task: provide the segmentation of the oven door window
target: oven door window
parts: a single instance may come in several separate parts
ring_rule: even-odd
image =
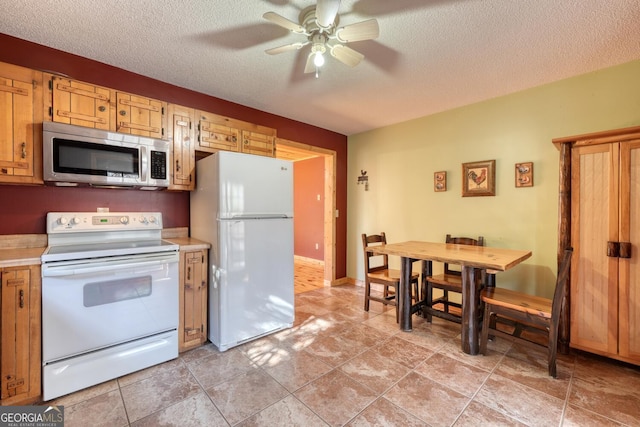
[[[122,301],[147,297],[151,295],[152,291],[152,276],[144,276],[117,280],[94,282],[85,284],[83,288],[83,305],[86,307],[91,307],[119,302]]]
[[[100,144],[76,141],[59,138],[53,138],[53,167],[55,173],[71,173],[76,174],[131,178],[139,178],[140,174],[139,167],[140,150],[136,148]]]

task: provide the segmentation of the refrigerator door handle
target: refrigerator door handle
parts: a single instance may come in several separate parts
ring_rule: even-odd
[[[246,215],[243,214],[239,215],[234,215],[229,219],[236,220],[261,219],[282,219],[291,218],[285,214],[272,214],[256,215],[252,215],[248,214]]]
[[[217,289],[220,278],[220,270],[214,265],[211,266],[212,274],[212,282],[213,288]]]

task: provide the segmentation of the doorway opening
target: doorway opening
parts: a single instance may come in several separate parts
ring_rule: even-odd
[[[324,180],[323,190],[324,194],[323,219],[323,241],[324,257],[323,278],[325,286],[331,286],[335,281],[335,260],[336,252],[335,248],[336,222],[336,159],[337,155],[335,151],[280,138],[276,139],[276,157],[282,159],[289,160],[294,162],[317,157],[324,157]]]

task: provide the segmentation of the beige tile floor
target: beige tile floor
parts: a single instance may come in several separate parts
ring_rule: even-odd
[[[384,310],[376,303],[368,314],[362,310],[362,287],[342,286],[315,290],[296,295],[296,321],[294,327],[221,353],[211,344],[184,353],[178,359],[54,400],[55,404],[65,405],[65,426],[305,426],[481,426],[496,425],[565,426],[640,426],[640,369],[583,353],[560,357],[558,379],[548,378],[544,356],[500,341],[492,343],[488,356],[468,356],[459,350],[459,325],[437,319],[430,324],[415,316],[413,332],[399,332],[393,310]]]

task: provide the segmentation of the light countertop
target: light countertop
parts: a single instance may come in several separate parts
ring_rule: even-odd
[[[20,242],[15,234],[11,240],[5,238],[2,242],[0,253],[0,268],[30,265],[41,265],[41,256],[47,246],[29,247],[18,247]],[[192,250],[209,249],[211,245],[209,243],[188,237],[173,237],[163,239],[180,246],[180,250]]]
[[[162,240],[168,241],[172,243],[180,245],[180,250],[193,250],[208,249],[212,246],[208,243],[203,241],[188,237],[176,237],[172,238],[165,238]]]
[[[40,257],[46,248],[44,247],[38,247],[36,248],[24,248],[0,249],[0,268],[9,267],[31,265],[40,265],[41,261]]]

